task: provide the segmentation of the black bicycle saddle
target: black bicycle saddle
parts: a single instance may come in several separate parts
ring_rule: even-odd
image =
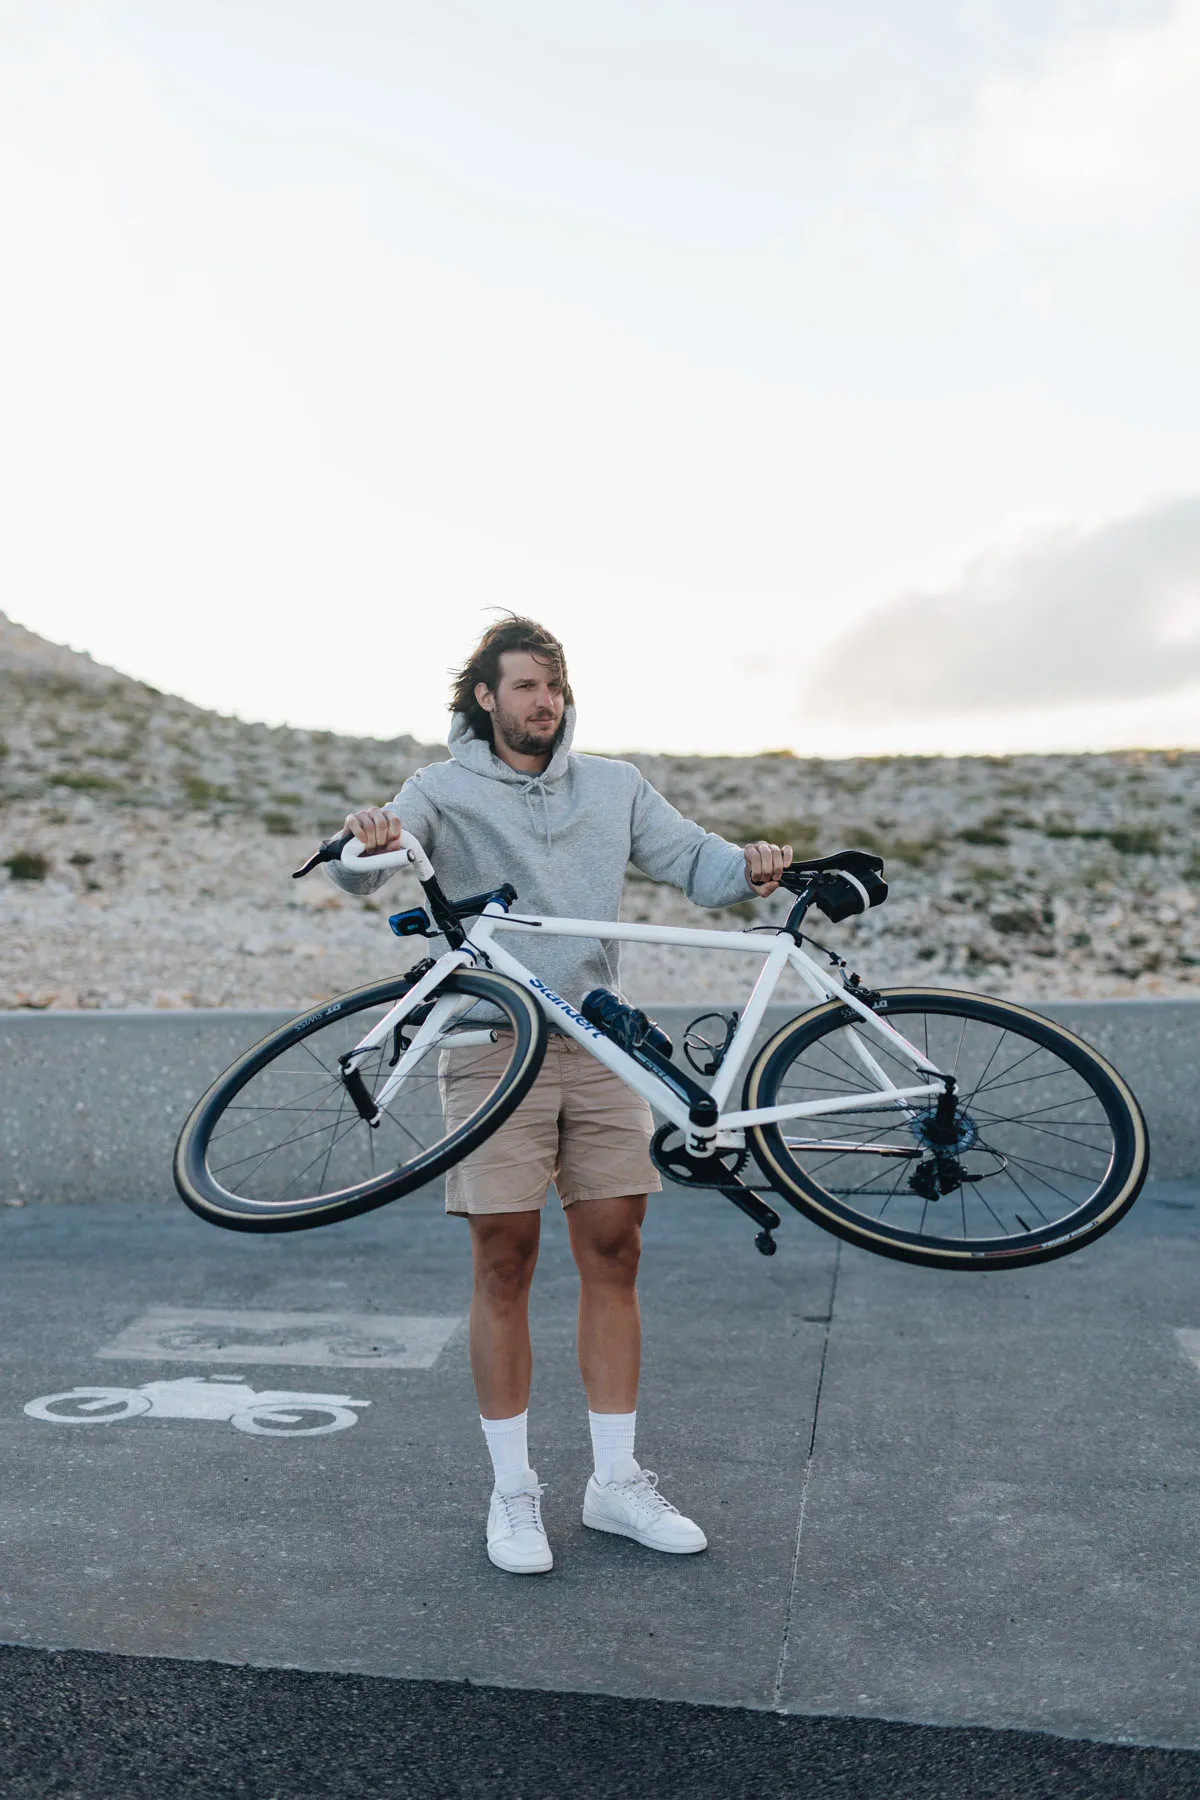
[[[883,858],[875,853],[851,849],[820,858],[809,858],[791,865],[781,876],[781,886],[792,892],[801,892],[815,876],[819,878],[812,902],[834,923],[883,903],[888,895],[888,883],[882,878]],[[838,879],[847,875],[851,880]]]

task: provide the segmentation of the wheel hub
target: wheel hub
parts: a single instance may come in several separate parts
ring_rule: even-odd
[[[938,1116],[937,1109],[932,1108],[910,1121],[909,1129],[919,1145],[924,1149],[940,1156],[955,1157],[973,1148],[979,1137],[978,1128],[969,1114],[956,1110],[951,1125],[946,1129]]]

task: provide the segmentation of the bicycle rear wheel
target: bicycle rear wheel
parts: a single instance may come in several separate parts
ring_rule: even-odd
[[[418,1027],[406,1019],[356,1063],[357,1076],[349,1080],[342,1062],[413,986],[411,977],[399,977],[351,992],[283,1026],[236,1061],[201,1099],[181,1131],[173,1171],[180,1196],[201,1218],[230,1229],[252,1231],[298,1230],[327,1224],[371,1209],[419,1189],[475,1148],[512,1113],[533,1083],[544,1055],[547,1025],[535,1000],[517,983],[495,972],[458,969],[441,981],[432,999],[450,1002],[439,1039],[370,1121],[368,1116]],[[448,1053],[457,1073],[478,1057],[488,1072],[470,1115],[452,1127],[444,1119],[438,1069]],[[507,1046],[508,1055],[495,1056],[495,1045]]]
[[[744,1106],[756,1109],[863,1094],[862,1107],[748,1129],[749,1144],[775,1189],[799,1210],[835,1234],[874,1252],[929,1266],[979,1270],[1025,1266],[1073,1252],[1107,1232],[1135,1201],[1149,1164],[1146,1127],[1137,1100],[1116,1070],[1072,1033],[1015,1004],[940,990],[906,989],[885,992],[881,1016],[958,1084],[952,1126],[939,1125],[934,1097],[878,1107],[864,1103],[879,1087],[855,1052],[856,1033],[895,1087],[920,1085],[911,1064],[837,1000],[787,1024],[764,1049],[746,1077]]]

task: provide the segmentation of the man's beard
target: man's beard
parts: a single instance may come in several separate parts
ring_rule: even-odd
[[[512,751],[522,755],[541,755],[553,752],[561,737],[566,717],[565,712],[551,738],[522,728],[517,720],[497,707],[493,720],[493,727]]]

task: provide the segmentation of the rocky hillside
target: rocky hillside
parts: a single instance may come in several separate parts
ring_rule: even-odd
[[[287,876],[317,835],[337,827],[349,807],[390,797],[412,769],[445,753],[402,736],[385,742],[245,723],[163,695],[0,617],[0,1006],[298,1006],[410,961],[413,949],[390,938],[382,915],[410,899],[411,883],[402,876],[376,901],[353,901],[317,878],[294,885]],[[1180,995],[1200,987],[1199,755],[1192,752],[1131,752],[1093,756],[815,761],[777,754],[735,759],[633,756],[649,777],[684,812],[736,841],[765,835],[817,853],[858,844],[884,853],[893,890],[888,906],[865,921],[817,932],[856,960],[875,984],[918,978],[1022,997]],[[736,999],[748,982],[745,960],[627,946],[622,985],[639,1000]],[[682,897],[633,875],[624,916],[682,924],[699,917]],[[729,910],[769,918],[782,902]]]

